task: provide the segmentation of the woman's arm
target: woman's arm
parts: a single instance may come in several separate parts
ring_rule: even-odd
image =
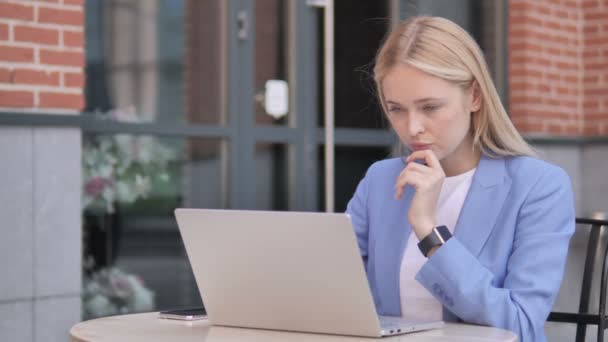
[[[575,226],[575,218],[573,198],[569,177],[561,170],[556,168],[541,177],[529,192],[518,214],[512,250],[507,266],[507,272],[502,288],[491,285],[494,275],[485,267],[454,237],[436,251],[418,273],[417,280],[435,296],[448,309],[464,321],[507,329],[517,333],[521,341],[537,341],[543,336],[544,324],[553,304],[562,280],[569,242]]]

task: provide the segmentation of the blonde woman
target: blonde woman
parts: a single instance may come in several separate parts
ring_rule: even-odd
[[[575,216],[571,186],[568,175],[560,168],[535,158],[531,149],[514,128],[501,104],[479,47],[463,29],[449,20],[435,17],[415,17],[401,24],[391,32],[377,54],[374,75],[380,101],[391,125],[402,143],[410,152],[407,157],[384,160],[371,165],[346,208],[352,219],[378,312],[384,315],[401,316],[408,319],[440,319],[492,326],[511,330],[523,341],[545,341],[544,324],[560,287],[570,238],[574,230]]]

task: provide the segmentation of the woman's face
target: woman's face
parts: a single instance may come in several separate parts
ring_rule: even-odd
[[[442,163],[465,160],[472,150],[472,137],[469,133],[471,125],[471,112],[479,109],[479,97],[471,90],[464,90],[460,87],[442,79],[423,72],[411,66],[403,65],[398,65],[388,72],[381,83],[388,119],[402,142],[413,151],[431,149]]]

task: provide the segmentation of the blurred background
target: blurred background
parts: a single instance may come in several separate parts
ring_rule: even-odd
[[[62,0],[46,1],[0,0],[0,247],[0,341],[67,340],[69,328],[80,320],[117,314],[202,305],[172,212],[178,207],[311,211],[325,211],[324,146],[324,34],[323,11],[304,0]],[[420,14],[443,16],[463,25],[480,44],[501,98],[518,130],[537,148],[541,157],[565,168],[573,181],[578,216],[601,217],[608,209],[608,148],[608,3],[604,0],[401,0],[362,1],[334,0],[335,156],[334,183],[335,211],[342,212],[370,163],[391,156],[397,140],[390,131],[376,99],[371,73],[375,53],[388,29],[403,19]],[[570,265],[558,305],[576,305],[577,263]],[[547,324],[549,340],[572,340],[572,326]],[[573,240],[575,257],[584,251],[584,236]]]

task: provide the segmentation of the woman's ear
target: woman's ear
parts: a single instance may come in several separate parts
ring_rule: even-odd
[[[471,86],[470,97],[470,111],[472,112],[476,112],[480,109],[481,105],[481,93],[479,85],[475,80]]]

